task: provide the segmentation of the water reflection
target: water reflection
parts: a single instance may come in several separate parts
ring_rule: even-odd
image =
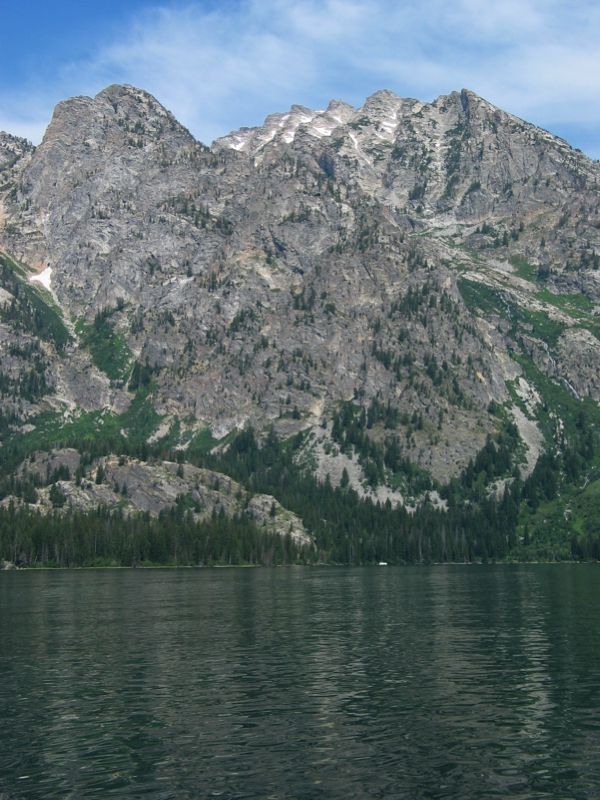
[[[0,796],[17,799],[135,797],[178,798],[590,798],[599,796],[600,585],[597,566],[557,566],[243,570],[55,572],[0,575]]]

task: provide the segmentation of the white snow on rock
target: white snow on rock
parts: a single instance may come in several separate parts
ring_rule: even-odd
[[[36,275],[30,277],[30,282],[38,282],[42,284],[48,291],[52,292],[51,285],[51,281],[52,269],[49,265],[46,268]]]
[[[233,149],[239,151],[243,150],[245,144],[245,140],[241,137],[232,137],[228,145]]]
[[[326,110],[320,109],[315,111],[299,105],[292,106],[289,112],[269,115],[262,126],[255,128],[243,128],[216,141],[221,146],[256,155],[268,144],[273,141],[291,144],[302,129],[316,138],[329,137],[336,128],[350,120],[356,113],[355,109],[340,101],[332,101]]]

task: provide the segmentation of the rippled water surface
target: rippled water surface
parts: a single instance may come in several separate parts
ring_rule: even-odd
[[[600,565],[533,566],[184,570],[0,573],[0,799],[194,798],[600,798]]]

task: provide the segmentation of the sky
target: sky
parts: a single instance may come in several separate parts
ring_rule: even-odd
[[[294,103],[322,109],[334,97],[358,106],[375,90],[387,88],[402,96],[427,100],[466,87],[495,104],[564,138],[593,158],[600,159],[600,2],[593,0],[321,0],[207,0],[200,2],[128,0],[30,0],[26,4],[2,1],[0,40],[0,129],[40,142],[56,102],[74,95],[93,95],[110,83],[127,83],[148,90],[204,143],[237,128],[260,124],[268,113],[287,110]]]

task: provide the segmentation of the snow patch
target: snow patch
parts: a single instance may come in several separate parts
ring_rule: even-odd
[[[51,286],[51,282],[52,268],[49,266],[36,275],[30,277],[30,282],[38,282],[44,286],[48,291],[52,292]]]
[[[256,163],[260,163],[260,154],[264,147],[271,142],[290,144],[294,141],[301,127],[310,135],[316,138],[329,137],[335,129],[349,121],[356,112],[352,107],[333,101],[327,109],[311,110],[301,106],[294,106],[286,113],[269,115],[262,126],[255,128],[243,128],[216,141],[221,144],[234,150],[247,152],[255,156]],[[392,124],[386,121],[386,125]]]
[[[257,149],[260,149],[270,142],[275,136],[277,132],[277,129],[271,129],[263,135],[259,137],[259,144]]]
[[[353,133],[349,132],[348,135],[353,145],[354,149],[359,150],[358,141],[356,135]]]
[[[318,124],[316,123],[307,128],[309,133],[320,138],[330,136],[335,129],[340,124],[335,120],[329,123],[321,118],[318,118]]]
[[[357,137],[354,133],[348,132],[348,136],[358,157],[369,166],[372,166],[370,161],[361,148]]]

